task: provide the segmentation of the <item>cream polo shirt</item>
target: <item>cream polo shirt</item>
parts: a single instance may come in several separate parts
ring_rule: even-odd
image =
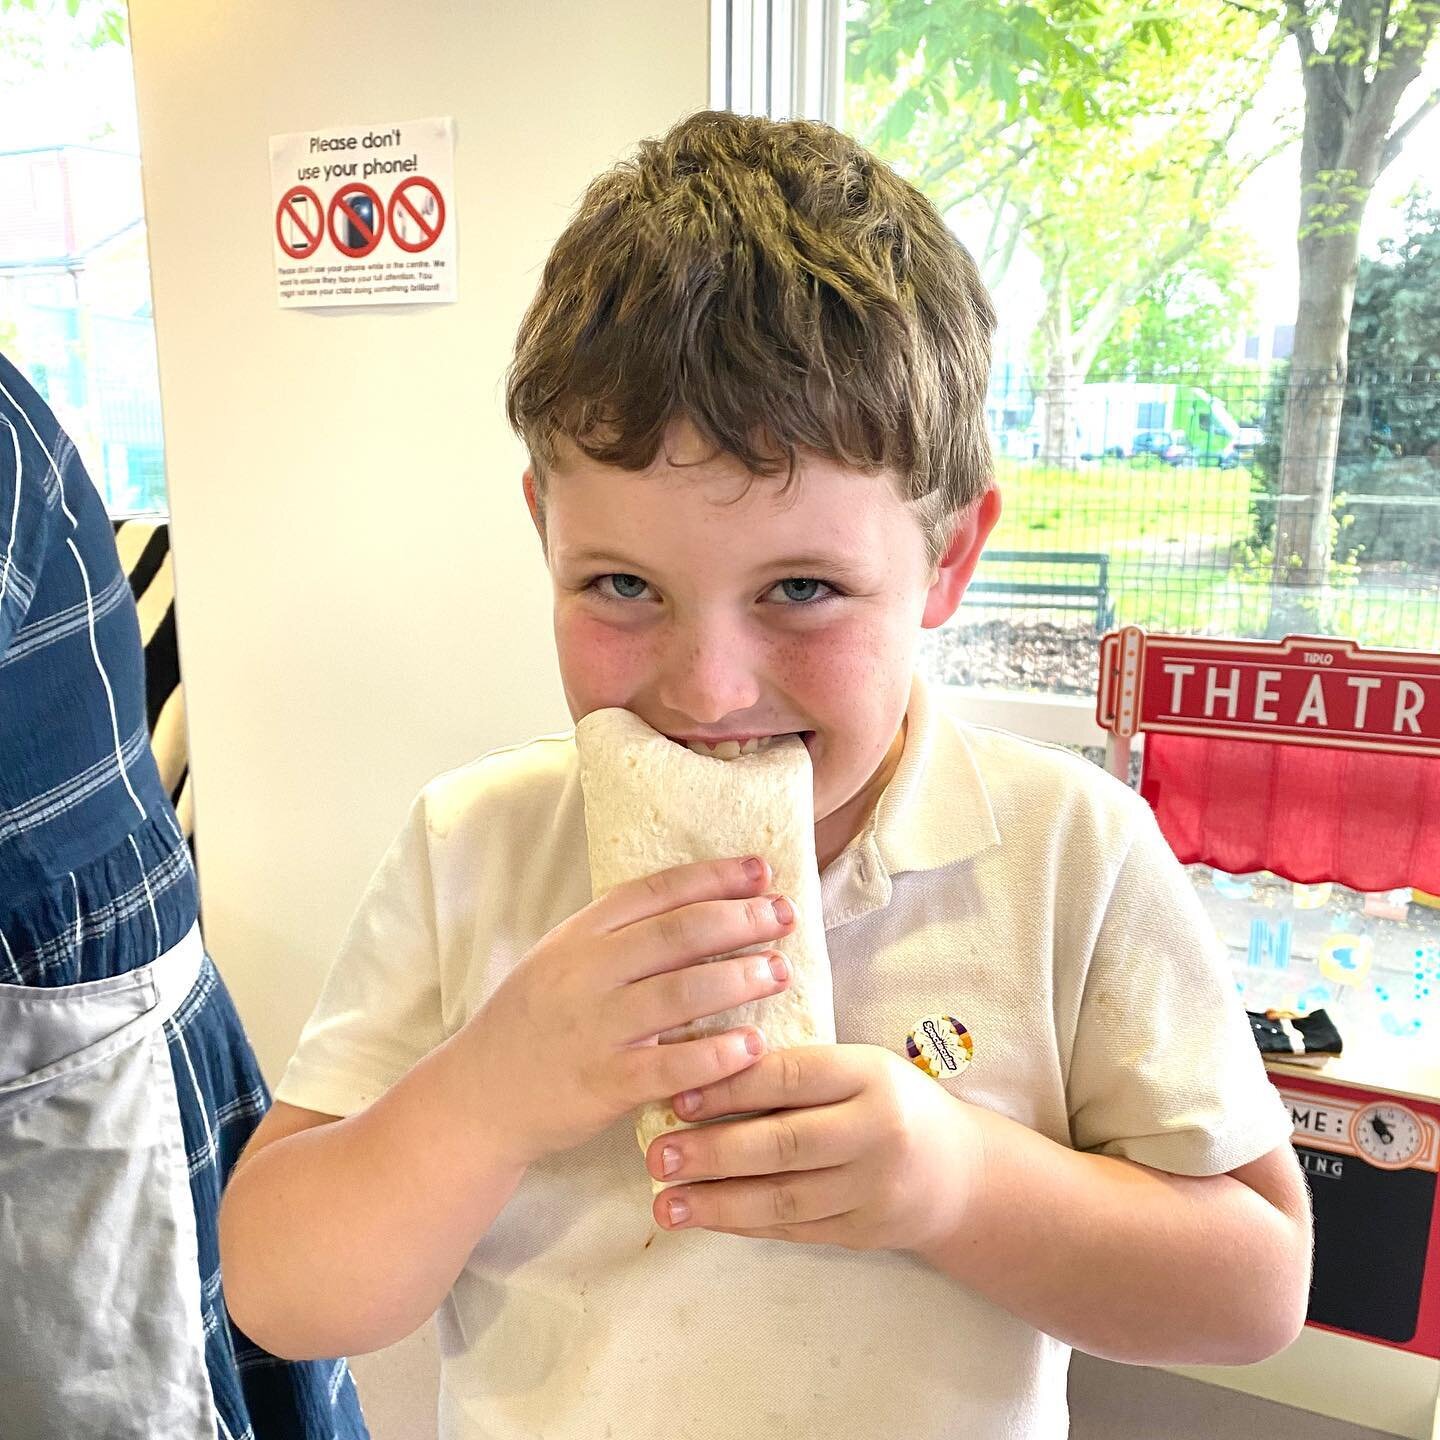
[[[955,1016],[974,1037],[974,1063],[945,1084],[960,1098],[997,1110],[1059,1142],[1194,1176],[1226,1172],[1287,1141],[1290,1118],[1265,1076],[1245,1018],[1191,887],[1139,797],[1080,757],[952,718],[940,692],[915,682],[904,755],[867,828],[822,875],[839,1042],[882,1045],[904,1055],[907,1035],[924,1016]],[[943,1440],[1064,1436],[1068,1348],[911,1257],[654,1228],[649,1180],[627,1119],[575,1150],[535,1165],[472,1255],[437,1317],[443,1361],[440,1434],[450,1440],[723,1440],[749,1433],[871,1438],[904,1430]],[[428,785],[373,880],[277,1094],[290,1104],[339,1116],[361,1110],[470,1017],[535,941],[591,899],[574,738],[567,733],[493,753]]]

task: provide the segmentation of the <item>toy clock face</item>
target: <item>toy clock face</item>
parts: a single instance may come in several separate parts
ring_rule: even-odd
[[[1354,1114],[1351,1138],[1363,1156],[1376,1166],[1385,1169],[1402,1169],[1413,1163],[1424,1147],[1424,1135],[1419,1116],[1398,1102],[1386,1101],[1367,1105]]]

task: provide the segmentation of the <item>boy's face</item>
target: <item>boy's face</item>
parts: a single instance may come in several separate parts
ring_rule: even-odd
[[[801,732],[810,752],[814,775],[817,850],[822,868],[857,834],[899,760],[910,683],[921,627],[938,625],[952,613],[1000,507],[993,491],[966,516],[955,544],[935,572],[927,564],[924,537],[912,512],[883,477],[864,475],[817,456],[805,456],[789,496],[779,496],[784,477],[759,477],[740,501],[746,473],[733,457],[713,457],[688,426],[676,425],[655,464],[640,474],[604,465],[569,447],[547,478],[543,532],[554,591],[554,620],[561,679],[573,719],[605,707],[623,707],[677,742],[739,740]],[[526,496],[535,515],[534,485],[527,475]]]

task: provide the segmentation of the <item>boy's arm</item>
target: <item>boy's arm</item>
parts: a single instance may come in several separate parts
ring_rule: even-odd
[[[343,1119],[277,1102],[258,1128],[228,1182],[220,1217],[220,1250],[227,1307],[240,1329],[275,1355],[295,1359],[361,1353],[391,1344],[414,1330],[437,1308],[473,1248],[514,1192],[525,1166],[511,1156],[475,1090],[462,1049],[452,1040],[423,1060],[369,1108]]]
[[[772,876],[765,862],[729,860],[683,866],[619,887],[572,915],[537,942],[470,1020],[411,1067],[373,1103],[346,1119],[286,1105],[266,1119],[230,1179],[219,1216],[226,1297],[237,1324],[261,1346],[288,1359],[340,1355],[377,1348],[407,1335],[434,1310],[533,1162],[580,1144],[639,1106],[684,1088],[714,1083],[755,1062],[765,1044],[753,1026],[660,1046],[658,1035],[786,989],[786,968],[758,946],[780,944],[793,927],[766,892]],[[310,1065],[308,1083],[325,1093],[320,1066]],[[365,934],[375,928],[373,905],[362,913]]]
[[[919,1252],[928,1263],[1059,1339],[1106,1359],[1143,1364],[1243,1364],[1260,1360],[1291,1344],[1304,1323],[1309,1288],[1311,1231],[1308,1195],[1295,1155],[1288,1143],[1225,1175],[1202,1177],[1176,1176],[1123,1159],[1070,1150],[1002,1116],[974,1108],[971,1116],[984,1156],[978,1188],[962,1218]]]
[[[1310,1229],[1306,1190],[1293,1154],[1284,1145],[1229,1174],[1195,1178],[1167,1173],[1128,1160],[1070,1149],[994,1112],[961,1101],[889,1051],[865,1045],[782,1051],[692,1099],[677,1097],[677,1112],[692,1122],[771,1111],[660,1137],[647,1153],[651,1174],[677,1182],[732,1177],[671,1189],[655,1200],[655,1219],[668,1228],[696,1226],[756,1237],[909,1251],[1031,1324],[1088,1352],[1132,1363],[1249,1363],[1284,1348],[1303,1325],[1308,1290]]]

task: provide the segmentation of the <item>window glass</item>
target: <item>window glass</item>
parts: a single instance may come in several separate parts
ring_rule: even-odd
[[[1425,59],[1385,122],[1391,140],[1373,188],[1334,162],[1302,175],[1302,133],[1354,121],[1343,109],[1307,115],[1301,55],[1330,70],[1355,94],[1395,67],[1394,34],[1367,47],[1346,42],[1349,7],[1315,0],[1298,35],[1281,27],[1281,4],[1179,7],[1057,0],[854,0],[847,6],[842,124],[922,189],[976,257],[999,310],[987,414],[1006,511],[959,616],[927,641],[926,662],[939,679],[1014,688],[1093,693],[1097,636],[1115,622],[1161,630],[1254,636],[1328,632],[1383,646],[1440,647],[1440,110],[1425,102],[1440,85],[1440,15],[1410,13],[1406,33]],[[1327,353],[1306,311],[1335,310],[1346,273],[1356,275],[1354,307]]]
[[[76,444],[113,515],[165,511],[164,460],[133,83],[123,7],[61,0],[0,0],[0,272],[0,346],[45,397]]]

